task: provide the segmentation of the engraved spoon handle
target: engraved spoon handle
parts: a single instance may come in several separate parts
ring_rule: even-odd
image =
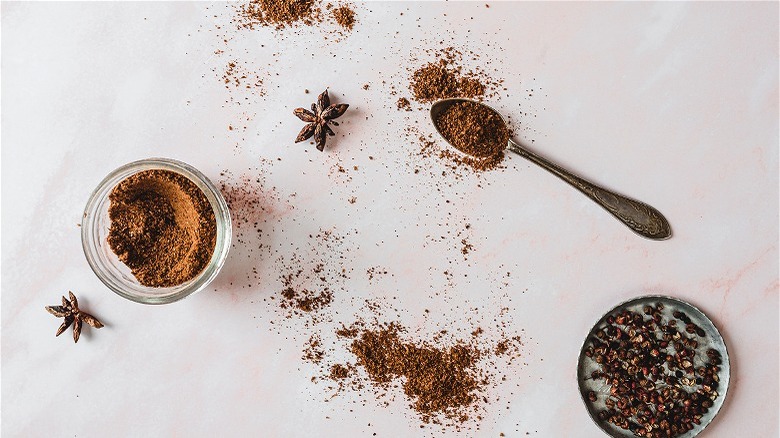
[[[603,188],[571,173],[567,170],[519,145],[510,139],[508,149],[538,165],[557,176],[583,193],[606,210],[636,233],[646,238],[656,240],[664,240],[671,237],[671,228],[665,217],[657,210],[651,206]]]

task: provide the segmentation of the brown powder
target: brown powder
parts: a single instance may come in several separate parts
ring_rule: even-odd
[[[415,175],[425,170],[427,175],[434,177],[438,184],[445,180],[441,177],[446,176],[454,180],[460,180],[467,174],[500,168],[504,156],[503,152],[493,157],[485,158],[477,158],[463,154],[447,145],[441,145],[435,141],[432,134],[424,134],[417,127],[409,126],[404,129],[403,134],[411,141],[417,143],[419,149],[412,154]],[[446,169],[445,173],[433,173],[430,168],[430,159],[437,159],[442,166]]]
[[[107,239],[109,246],[122,262],[129,267],[136,278],[142,285],[150,287],[172,287],[186,282],[196,277],[208,264],[214,252],[216,241],[216,221],[213,209],[202,191],[189,179],[176,172],[155,169],[138,172],[119,183],[110,194],[109,216],[111,223]]]
[[[333,364],[330,370],[329,378],[334,380],[338,380],[343,379],[348,377],[350,373],[350,369],[346,366],[341,364]]]
[[[507,352],[509,348],[508,344],[509,343],[505,341],[501,341],[496,345],[495,354],[498,355],[502,355]]]
[[[469,243],[467,239],[462,239],[461,242],[462,246],[461,248],[461,252],[464,256],[469,254],[474,248],[473,244]]]
[[[308,313],[320,309],[329,305],[332,301],[333,295],[329,288],[326,287],[322,290],[318,292],[309,290],[304,288],[294,288],[293,274],[287,274],[282,277],[284,288],[281,293],[283,300],[281,306],[284,308],[291,307]]]
[[[492,168],[499,163],[503,157],[503,152],[507,145],[509,138],[509,131],[500,116],[486,106],[473,102],[457,102],[439,114],[434,122],[445,139],[454,147],[465,154],[479,160],[487,160]],[[479,164],[478,160],[472,164]]]
[[[450,47],[439,51],[435,55],[438,61],[427,63],[413,72],[410,86],[414,99],[422,103],[429,103],[440,99],[456,97],[475,98],[484,98],[490,89],[492,95],[499,87],[501,81],[494,81],[481,71],[464,71],[463,67],[459,65],[462,54],[454,48]]]
[[[325,356],[325,352],[322,347],[322,342],[319,336],[315,334],[310,337],[306,344],[302,358],[310,362],[315,364],[319,364]]]
[[[398,109],[401,110],[412,111],[411,105],[410,101],[406,98],[404,97],[400,97],[402,98],[399,98],[396,104]]]
[[[314,0],[252,0],[238,7],[238,21],[239,27],[252,29],[256,26],[270,26],[279,30],[299,24],[310,26],[322,21],[321,10]]]
[[[500,402],[502,397],[491,390],[501,385],[511,384],[511,376],[517,376],[517,370],[513,365],[521,356],[522,338],[508,335],[509,321],[504,319],[508,308],[500,308],[498,314],[483,320],[489,325],[478,324],[465,329],[446,322],[447,329],[440,329],[426,336],[418,329],[408,329],[399,322],[381,322],[388,313],[399,313],[398,309],[382,300],[365,299],[355,321],[350,326],[338,321],[331,332],[316,330],[316,343],[310,338],[304,349],[304,358],[319,368],[318,376],[311,377],[312,382],[326,382],[325,390],[329,392],[327,402],[347,390],[356,393],[365,405],[368,396],[386,408],[399,395],[408,400],[409,406],[418,416],[421,428],[432,425],[458,430],[479,430],[486,414],[491,415],[486,405]],[[310,350],[320,348],[327,345],[324,356],[310,354]],[[345,361],[343,348],[354,359]],[[429,309],[424,309],[424,318],[428,319]],[[463,315],[459,313],[457,321],[462,321]],[[475,307],[473,315],[478,317],[478,311]]]
[[[281,309],[280,315],[286,320],[300,317],[306,327],[311,327],[333,319],[333,313],[328,309],[338,293],[346,291],[343,283],[349,279],[352,268],[345,264],[345,259],[352,247],[344,244],[345,237],[351,233],[343,235],[331,230],[322,230],[315,235],[309,235],[306,249],[298,248],[289,255],[282,254],[277,260],[273,270],[280,273],[279,278],[281,285],[279,293],[269,297],[269,301]]]
[[[354,11],[350,7],[346,6],[339,6],[331,11],[333,17],[339,26],[343,28],[348,31],[352,31],[353,28],[356,21]],[[364,90],[368,88],[367,86],[364,86]]]
[[[362,331],[359,337],[352,342],[350,350],[357,358],[357,364],[365,369],[372,381],[385,385],[396,379],[402,378],[402,385],[404,392],[412,401],[412,407],[421,414],[424,422],[430,422],[433,416],[441,414],[450,419],[461,423],[468,420],[467,408],[475,402],[477,390],[484,384],[478,377],[476,362],[479,357],[479,349],[463,344],[457,344],[448,348],[438,348],[425,344],[419,345],[399,339],[399,326],[394,323],[379,329]]]
[[[357,328],[353,327],[348,328],[346,327],[340,327],[342,328],[336,330],[336,335],[340,337],[351,338],[355,338],[359,334],[359,330]]]
[[[467,97],[471,98],[484,95],[484,87],[477,79],[461,76],[459,68],[454,68],[448,64],[447,60],[441,59],[436,63],[430,63],[426,65],[414,72],[412,82],[411,89],[415,99],[420,102],[432,102],[440,99],[454,97]]]

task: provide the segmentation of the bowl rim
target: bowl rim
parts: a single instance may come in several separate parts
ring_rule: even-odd
[[[178,301],[207,287],[217,276],[224,264],[231,246],[232,234],[232,222],[228,205],[219,189],[201,172],[187,163],[172,158],[154,157],[130,162],[115,169],[102,179],[90,195],[85,207],[81,224],[81,235],[82,247],[89,266],[98,278],[111,290],[126,299],[143,304],[166,304]],[[140,294],[126,286],[128,281],[119,278],[106,267],[103,259],[98,255],[97,242],[94,236],[98,223],[97,210],[117,184],[135,173],[153,169],[169,170],[183,175],[201,189],[212,207],[217,225],[217,233],[214,251],[210,261],[196,277],[179,285],[162,288],[151,288],[139,284],[138,287],[161,292],[158,294]]]

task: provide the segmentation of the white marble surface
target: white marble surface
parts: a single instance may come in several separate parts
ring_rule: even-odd
[[[389,298],[405,324],[431,335],[436,325],[417,316],[427,307],[436,319],[454,320],[474,306],[487,321],[503,304],[510,308],[508,327],[524,337],[523,363],[510,370],[508,382],[490,390],[503,401],[489,406],[478,431],[444,431],[449,435],[571,437],[603,436],[588,417],[577,392],[574,366],[581,342],[593,322],[617,302],[646,293],[664,293],[688,300],[707,312],[724,334],[732,359],[732,384],[724,408],[704,437],[778,437],[778,3],[491,3],[357,3],[358,22],[353,34],[325,39],[333,25],[276,34],[270,30],[238,31],[229,24],[231,6],[224,3],[2,3],[2,435],[7,436],[410,436],[429,434],[400,396],[388,407],[348,391],[326,403],[326,384],[309,382],[318,370],[300,359],[303,344],[314,329],[300,320],[285,320],[270,296],[279,294],[279,257],[304,254],[313,243],[307,236],[324,228],[345,237],[339,250],[353,273],[336,290],[332,321],[352,321],[360,298]],[[109,171],[128,161],[161,155],[189,162],[218,182],[222,171],[262,178],[262,238],[247,232],[212,288],[181,302],[156,308],[128,302],[107,290],[91,272],[82,254],[78,223],[90,192]],[[637,237],[576,191],[518,157],[509,157],[505,171],[436,182],[443,163],[433,160],[417,175],[410,170],[417,144],[397,133],[412,123],[429,132],[425,111],[398,112],[390,87],[407,96],[408,70],[427,59],[420,48],[437,47],[439,40],[480,53],[487,72],[505,79],[506,93],[491,102],[518,122],[517,139],[593,180],[654,205],[670,219],[675,235],[667,242],[651,242]],[[290,110],[307,104],[325,87],[351,106],[325,154],[291,141],[301,126]],[[66,336],[53,337],[58,322],[43,310],[69,289],[76,291],[86,307],[108,323],[100,332],[86,331],[77,346]],[[219,78],[232,59],[260,73],[265,91],[226,89]],[[466,225],[475,252],[463,258],[454,234]],[[365,269],[381,265],[390,274],[369,282]],[[465,318],[453,328],[469,329]],[[442,271],[454,273],[449,285]]]

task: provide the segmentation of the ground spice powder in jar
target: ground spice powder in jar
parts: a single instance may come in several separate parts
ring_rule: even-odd
[[[170,287],[179,285],[195,278],[207,266],[214,252],[216,243],[216,220],[214,212],[203,191],[186,177],[173,171],[155,169],[139,172],[120,182],[109,195],[110,204],[108,212],[111,223],[107,240],[111,249],[125,265],[129,267],[136,278],[142,285],[150,287]]]
[[[480,169],[480,162],[485,161],[481,165],[483,170],[498,164],[503,157],[503,151],[507,146],[509,138],[509,131],[500,116],[486,106],[473,102],[466,101],[455,103],[438,115],[434,122],[443,137],[454,147],[465,154],[476,159],[469,163]]]

